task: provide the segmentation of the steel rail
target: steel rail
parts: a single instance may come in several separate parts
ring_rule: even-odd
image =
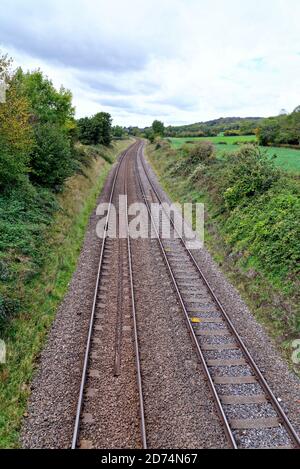
[[[203,354],[196,336],[190,321],[189,315],[184,302],[170,264],[164,247],[151,212],[150,206],[148,201],[146,195],[141,178],[137,164],[137,158],[136,161],[136,171],[141,192],[145,203],[158,241],[171,278],[184,314],[188,329],[196,349],[198,357],[202,366],[210,388],[217,406],[217,410],[219,415],[229,442],[233,449],[237,449],[237,445],[225,413],[211,376]],[[143,148],[143,144],[142,146],[139,148]]]
[[[266,380],[262,374],[258,366],[255,362],[232,322],[211,286],[205,275],[199,266],[195,258],[181,235],[178,231],[172,219],[165,209],[160,196],[154,184],[151,180],[146,167],[143,154],[144,144],[138,149],[138,157],[140,149],[142,152],[142,158],[140,158],[141,163],[146,176],[149,183],[159,202],[163,208],[169,219],[180,240],[201,277],[222,314],[223,317],[245,356],[246,360],[252,369],[258,381],[261,385],[276,411],[280,421],[284,426],[294,444],[300,449],[300,439],[298,435],[278,401]],[[196,340],[198,344],[198,341],[195,335]]]
[[[78,440],[80,424],[80,419],[82,408],[84,391],[87,375],[87,371],[93,330],[98,293],[103,261],[108,229],[108,224],[111,210],[112,200],[114,195],[116,183],[122,162],[128,153],[136,144],[136,142],[122,153],[117,165],[114,176],[111,189],[108,209],[104,231],[100,257],[99,261],[92,309],[90,319],[84,359],[81,382],[74,425],[71,449],[76,449]]]
[[[125,162],[124,193],[127,199],[125,209],[127,242],[128,252],[129,271],[130,277],[131,297],[132,309],[133,323],[134,335],[135,353],[137,376],[137,381],[139,397],[140,423],[142,442],[143,449],[147,449],[147,439],[145,417],[144,403],[142,383],[141,368],[139,346],[138,336],[137,319],[135,302],[134,283],[132,263],[132,255],[130,237],[129,226],[128,203],[128,158]]]

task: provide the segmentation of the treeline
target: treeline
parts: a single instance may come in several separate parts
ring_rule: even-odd
[[[152,126],[141,129],[137,127],[129,127],[127,130],[130,135],[147,137],[151,141],[158,136],[181,138],[206,137],[212,137],[217,136],[222,133],[225,136],[255,135],[261,119],[259,118],[234,118],[222,118],[202,123],[180,126],[165,126],[163,122],[156,120],[152,123]]]
[[[5,100],[0,105],[0,192],[8,190],[13,186],[19,186],[26,182],[56,191],[61,189],[65,180],[76,171],[83,156],[75,145],[77,141],[87,144],[95,144],[109,145],[112,137],[111,118],[108,113],[99,113],[91,118],[81,119],[76,122],[71,92],[62,87],[58,90],[54,87],[52,82],[39,70],[25,72],[20,68],[13,71],[11,61],[7,56],[0,55],[0,80],[5,86]]]
[[[148,127],[141,129],[134,127],[128,129],[129,133],[135,135],[144,136],[152,142],[153,136],[176,137],[174,138],[212,137],[220,135],[229,136],[256,135],[261,146],[276,146],[283,145],[300,147],[300,105],[292,113],[288,114],[285,113],[275,117],[265,118],[238,118],[234,117],[230,118],[222,118],[202,123],[180,126],[169,126],[165,127],[160,121],[154,121],[152,127]]]
[[[162,136],[172,138],[214,137],[222,133],[226,136],[255,135],[261,119],[259,118],[222,118],[202,123],[197,123],[189,125],[179,126],[165,126],[164,123],[158,120],[154,120],[151,127],[140,128],[138,127],[130,127],[122,130],[129,135],[148,138],[151,142],[156,136]]]
[[[298,106],[292,113],[288,114],[283,114],[276,117],[272,117],[262,120],[259,125],[257,133],[258,139],[260,144],[264,146],[271,145],[285,145],[300,146],[300,106]]]
[[[165,129],[165,137],[180,137],[184,138],[191,137],[211,137],[219,135],[220,133],[224,133],[224,135],[254,135],[260,121],[260,118],[242,118],[231,117],[227,118],[222,118],[204,122],[181,126],[167,126]]]

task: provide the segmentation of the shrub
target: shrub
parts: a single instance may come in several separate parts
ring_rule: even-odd
[[[35,188],[29,184],[27,189],[25,185],[18,190],[17,188],[9,193],[0,196],[0,252],[7,253],[13,251],[17,254],[26,255],[34,255],[36,250],[35,246],[42,238],[45,227],[51,222],[53,213],[59,206],[56,197],[49,190],[41,188]]]
[[[259,267],[267,274],[272,274],[284,278],[287,274],[294,275],[299,272],[300,252],[300,200],[299,193],[292,193],[290,188],[284,189],[277,187],[275,189],[267,192],[256,199],[255,203],[232,211],[225,225],[225,229],[227,236],[227,241],[233,246],[236,252],[243,251],[247,252],[248,256],[254,256]]]
[[[279,170],[275,168],[273,162],[269,160],[267,155],[256,146],[252,145],[243,145],[241,149],[236,153],[230,154],[226,156],[224,161],[222,178],[219,182],[225,203],[226,207],[230,209],[247,202],[247,199],[265,192],[277,181],[280,176]]]
[[[200,165],[204,166],[210,164],[216,160],[215,155],[215,146],[210,142],[202,141],[192,146],[187,145],[183,145],[179,151],[178,154],[179,157],[175,158],[176,151],[171,151],[170,166],[170,175],[174,175],[180,174],[184,176],[188,176]]]
[[[0,281],[4,281],[3,282],[10,280],[12,275],[10,270],[7,264],[7,263],[0,259]]]
[[[216,158],[215,157],[215,149],[214,145],[210,142],[203,141],[196,144],[195,146],[191,147],[189,154],[189,162],[193,164],[194,165],[201,163],[206,163],[211,161]]]
[[[44,124],[36,127],[35,132],[35,137],[36,143],[32,154],[31,163],[32,170],[31,175],[32,180],[40,185],[51,188],[58,191],[63,185],[66,178],[71,175],[74,169],[74,160],[71,149],[70,141],[62,130],[55,125],[49,124]]]
[[[228,130],[224,131],[224,136],[237,136],[241,135],[239,130]]]
[[[18,301],[17,300],[13,300],[0,294],[0,328],[2,327],[5,322],[6,321],[18,312],[20,305]]]
[[[189,177],[189,179],[192,183],[196,184],[198,182],[203,179],[203,177],[205,174],[206,170],[206,166],[200,163],[196,167]]]

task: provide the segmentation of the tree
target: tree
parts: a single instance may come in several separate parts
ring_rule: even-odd
[[[280,126],[278,118],[267,118],[269,119],[264,119],[261,123],[258,129],[258,136],[259,144],[263,146],[266,146],[271,143],[275,142],[280,129]]]
[[[155,139],[155,136],[153,132],[152,128],[148,128],[144,130],[144,136],[151,142],[149,143],[153,143]]]
[[[89,118],[88,117],[80,119],[77,121],[79,132],[79,139],[81,143],[88,145],[94,145],[101,144],[107,146],[111,143],[112,135],[112,120],[110,114],[101,112],[94,116]]]
[[[48,187],[58,191],[61,188],[66,178],[72,174],[74,163],[71,148],[70,140],[66,138],[64,131],[59,126],[47,123],[35,127],[35,144],[31,159],[31,177],[33,181],[40,185]]]
[[[300,115],[299,108],[296,108],[291,114],[287,115],[282,114],[278,116],[262,120],[260,124],[258,129],[258,133],[259,143],[262,145],[266,145],[270,144],[277,145],[281,144],[294,145],[300,145]]]
[[[137,127],[133,127],[131,125],[128,129],[128,131],[129,135],[136,136],[136,137],[140,137],[142,134],[141,130]]]
[[[97,143],[96,138],[96,131],[92,118],[87,117],[83,117],[85,118],[82,118],[77,121],[78,131],[78,137],[80,142],[85,145],[90,145],[95,144]]]
[[[154,135],[164,136],[165,129],[164,126],[163,122],[159,121],[160,120],[155,120],[152,124],[152,128]]]
[[[112,128],[112,133],[115,138],[121,138],[123,137],[125,133],[124,128],[118,125],[117,125]]]
[[[290,133],[290,140],[299,145],[300,145],[300,106],[297,106],[291,115],[288,116],[287,121],[289,125]]]
[[[16,79],[19,83],[20,89],[29,101],[32,115],[32,123],[51,123],[66,128],[69,121],[74,119],[75,110],[72,104],[72,95],[70,91],[62,87],[57,91],[51,80],[44,76],[40,70],[25,73],[19,68],[16,73]]]
[[[30,123],[30,108],[28,100],[21,94],[15,76],[11,73],[9,68],[11,61],[5,56],[0,56],[0,75],[6,82],[6,101],[0,104],[0,186],[3,190],[15,182],[22,180],[29,170],[29,157],[33,142],[32,137],[32,129]]]
[[[106,146],[107,146],[111,143],[112,135],[112,119],[109,113],[101,112],[99,113],[98,113],[93,117],[93,121],[95,126],[96,132],[96,139],[98,144],[102,144]]]
[[[72,96],[71,92],[62,87],[58,91],[54,86],[52,82],[39,70],[25,73],[19,68],[16,73],[15,78],[20,93],[28,100],[30,111],[30,120],[34,135],[34,146],[30,158],[31,171],[30,177],[33,182],[56,190],[63,185],[64,180],[74,171],[74,145],[76,137],[76,125],[74,117],[74,108],[72,104]]]

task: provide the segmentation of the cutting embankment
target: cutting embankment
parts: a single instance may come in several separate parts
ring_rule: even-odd
[[[290,174],[275,166],[273,161],[256,146],[252,144],[243,145],[238,152],[226,154],[221,160],[217,156],[213,144],[206,142],[174,149],[167,141],[161,141],[148,147],[147,154],[164,187],[174,201],[185,202],[205,202],[205,237],[206,245],[219,265],[231,281],[238,289],[259,321],[264,324],[296,371],[299,371],[297,364],[297,354],[293,348],[300,334],[299,287],[300,231],[300,191],[298,175]]]
[[[42,189],[20,195],[16,192],[2,197],[0,201],[0,230],[6,235],[1,237],[0,276],[0,299],[1,339],[5,341],[7,351],[5,364],[0,365],[0,447],[5,448],[17,447],[19,443],[19,432],[22,419],[26,412],[26,406],[30,391],[30,385],[38,356],[43,347],[48,332],[74,272],[83,242],[88,222],[111,166],[117,155],[130,144],[130,140],[120,140],[107,147],[98,146],[92,147],[80,145],[83,160],[77,172],[67,180],[64,190],[57,195]]]

